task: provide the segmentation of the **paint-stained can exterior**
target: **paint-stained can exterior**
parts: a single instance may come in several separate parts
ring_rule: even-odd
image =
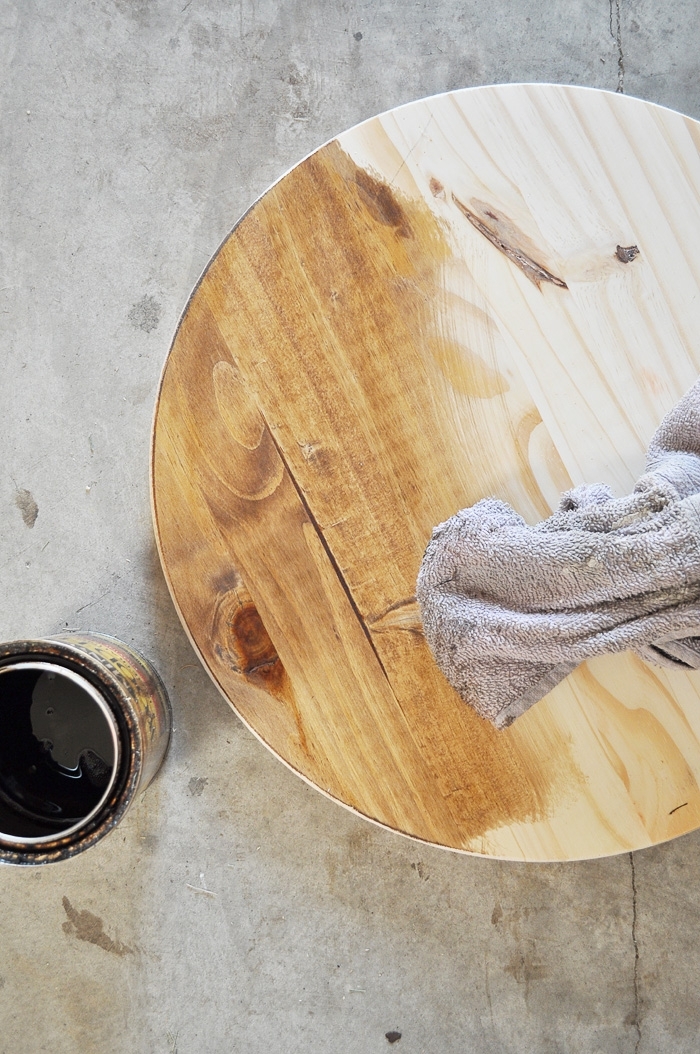
[[[0,863],[35,865],[65,860],[91,847],[118,825],[137,796],[145,790],[159,769],[168,747],[172,723],[171,708],[164,685],[151,664],[123,642],[103,634],[72,633],[44,639],[21,640],[0,644],[0,675],[12,668],[55,668],[56,674],[84,684],[93,695],[98,694],[106,716],[116,733],[117,747],[114,764],[116,771],[103,800],[93,815],[69,830],[40,838],[10,837],[0,829]]]

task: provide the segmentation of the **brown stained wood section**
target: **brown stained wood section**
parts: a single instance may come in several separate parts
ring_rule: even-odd
[[[316,530],[278,452],[268,444],[269,433],[245,384],[226,377],[227,407],[221,414],[222,384],[215,384],[216,375],[236,373],[234,366],[219,357],[226,353],[206,304],[197,318],[196,337],[188,325],[180,337],[197,340],[197,356],[173,360],[173,376],[182,403],[178,411],[185,419],[196,412],[200,444],[196,489],[189,500],[206,507],[227,555],[217,574],[228,588],[218,597],[213,615],[202,627],[187,625],[205,655],[215,655],[219,666],[226,665],[277,697],[267,714],[265,741],[290,760],[290,714],[297,729],[295,767],[327,791],[385,824],[431,836],[436,829],[447,835],[450,828],[449,812],[438,799],[431,803],[427,769],[406,728],[404,717]],[[175,593],[196,589],[187,559],[169,568]],[[235,696],[240,713],[256,727],[262,710],[257,700],[251,709]],[[255,442],[262,454],[256,467],[249,458]],[[380,719],[387,733],[380,739],[372,731]],[[279,713],[283,719],[276,735],[271,723]],[[247,586],[244,594],[238,584],[238,570]]]
[[[497,732],[460,702],[439,673],[424,642],[414,592],[418,567],[433,525],[489,494],[511,502],[531,523],[549,514],[562,490],[585,479],[607,479],[620,490],[637,474],[640,455],[659,416],[694,378],[700,323],[687,305],[700,301],[700,270],[690,244],[700,227],[700,166],[691,143],[698,130],[655,112],[652,123],[626,118],[643,103],[553,87],[475,90],[416,104],[351,130],[294,169],[256,204],[223,245],[189,304],[164,372],[155,423],[152,472],[156,534],[166,574],[180,614],[206,666],[238,713],[277,755],[322,790],[382,824],[445,846],[518,859],[571,859],[637,848],[691,829],[700,822],[700,691],[692,676],[654,673],[623,655],[582,667],[507,731]],[[651,183],[661,186],[660,151],[683,150],[683,166],[668,169],[682,209],[668,219],[640,176],[640,129],[661,128]],[[642,251],[625,265],[615,248],[638,245]],[[621,142],[619,163],[610,164],[610,141]]]
[[[265,689],[273,695],[284,697],[289,688],[287,674],[252,599],[240,578],[238,582],[225,592],[218,596],[214,610],[210,632],[217,656],[234,670]]]
[[[237,229],[215,261],[202,290],[251,389],[257,392],[268,422],[302,491],[312,498],[314,513],[363,616],[413,593],[417,568],[433,524],[489,492],[507,494],[513,484],[509,461],[519,451],[511,411],[503,396],[511,385],[486,363],[481,393],[473,366],[461,372],[470,387],[469,410],[457,426],[442,404],[439,388],[453,382],[445,375],[444,348],[449,336],[440,316],[442,266],[449,264],[449,248],[430,211],[403,201],[387,206],[390,189],[358,170],[333,143],[279,183]],[[485,463],[476,455],[485,429],[492,428],[494,415],[504,423],[504,460]],[[530,479],[528,496],[533,519],[542,514],[543,503],[537,485]],[[525,413],[537,412],[528,400]],[[373,206],[366,204],[373,186]]]
[[[161,395],[161,408],[169,405],[171,384],[178,388],[179,416],[198,422],[197,502],[206,506],[233,567],[240,573],[280,665],[270,665],[270,678],[288,674],[299,741],[307,755],[292,762],[310,779],[372,817],[430,840],[462,845],[492,827],[545,814],[551,780],[529,752],[520,757],[509,740],[467,710],[438,673],[421,636],[411,642],[368,633],[361,621],[363,607],[377,608],[414,587],[418,564],[437,509],[466,503],[450,469],[458,436],[446,436],[435,407],[421,397],[431,390],[421,343],[429,314],[426,294],[416,284],[438,286],[420,253],[441,243],[428,215],[412,215],[387,187],[355,171],[335,147],[330,149],[277,188],[276,199],[242,222],[204,281],[172,352]],[[211,620],[201,629],[187,622],[201,651],[211,651]],[[265,666],[246,669],[243,659],[228,661],[259,687]],[[175,594],[191,589],[186,562],[181,582],[170,568]],[[386,369],[387,334],[395,340],[397,369]],[[392,419],[395,435],[391,442],[378,426],[384,412]],[[288,748],[267,729],[265,740],[286,757]],[[226,651],[217,632],[212,643],[221,663]],[[417,265],[401,243],[416,243]],[[315,245],[303,246],[309,226],[315,231]],[[344,307],[335,310],[334,285]],[[484,398],[494,397],[492,381]]]
[[[157,422],[161,440],[153,449],[152,482],[167,499],[161,502],[154,498],[154,520],[161,553],[168,554],[166,573],[181,618],[213,677],[227,698],[234,699],[239,713],[265,742],[275,741],[291,764],[301,765],[306,755],[304,735],[297,718],[295,697],[288,679],[275,670],[275,694],[282,697],[280,701],[270,694],[269,683],[263,688],[251,674],[251,651],[248,640],[230,639],[237,608],[254,606],[240,574],[236,569],[230,552],[199,490],[199,474],[196,467],[200,449],[196,421],[190,413],[190,400],[195,397],[200,383],[195,376],[183,387],[178,381],[182,371],[173,370],[164,381],[164,390],[169,392]],[[188,349],[191,330],[187,318],[179,329],[182,346]],[[190,624],[196,628],[196,634],[190,630]]]

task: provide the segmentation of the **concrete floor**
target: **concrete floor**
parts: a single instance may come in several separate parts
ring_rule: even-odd
[[[700,117],[699,23],[694,0],[665,5],[644,0],[425,0],[0,0],[1,138],[0,335],[4,382],[0,389],[0,640],[72,628],[106,631],[131,642],[156,662],[171,693],[176,715],[173,746],[161,775],[112,837],[68,864],[0,871],[0,1053],[105,1054],[370,1054],[388,1049],[387,1032],[398,1031],[400,1054],[646,1054],[698,1052],[700,896],[693,887],[700,868],[700,833],[640,854],[570,866],[525,866],[468,858],[415,844],[351,816],[289,773],[239,724],[196,661],[170,602],[152,541],[147,480],[149,433],[156,384],[179,314],[198,275],[234,221],[273,180],[322,141],[372,114],[418,97],[473,84],[521,80],[560,81],[623,90]],[[39,513],[31,528],[20,513],[30,491]],[[216,898],[195,893],[187,883],[216,891]]]

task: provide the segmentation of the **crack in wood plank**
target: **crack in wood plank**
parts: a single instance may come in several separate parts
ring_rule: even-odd
[[[452,199],[460,211],[471,224],[490,242],[520,269],[539,289],[543,281],[551,283],[561,288],[568,289],[566,282],[556,276],[530,256],[502,239],[499,234],[462,203],[453,192]]]

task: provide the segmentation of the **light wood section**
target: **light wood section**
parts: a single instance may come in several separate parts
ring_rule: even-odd
[[[587,89],[516,85],[466,90],[407,105],[352,129],[308,158],[265,194],[225,241],[188,305],[165,367],[154,425],[152,480],[156,534],[166,576],[184,624],[211,675],[242,719],[287,764],[326,793],[378,823],[448,848],[515,859],[566,860],[631,850],[681,834],[700,825],[700,678],[653,668],[629,654],[588,662],[506,731],[498,732],[461,702],[439,673],[423,639],[414,595],[417,570],[433,525],[488,494],[508,500],[532,523],[548,514],[564,488],[602,479],[624,494],[642,470],[646,445],[660,419],[700,373],[700,127],[688,118],[640,101]]]

